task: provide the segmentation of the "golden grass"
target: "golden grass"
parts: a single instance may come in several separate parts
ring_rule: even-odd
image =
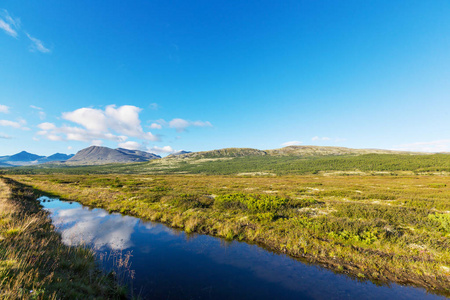
[[[82,247],[68,247],[62,244],[60,236],[54,231],[46,212],[41,210],[31,189],[20,187],[3,178],[0,182],[0,299],[104,299],[124,297],[126,292],[123,288],[117,285],[113,278],[100,272],[95,261],[93,250]]]
[[[182,228],[188,232],[196,232],[257,243],[272,250],[303,258],[357,278],[386,282],[390,281],[424,287],[431,291],[449,296],[450,280],[450,220],[448,216],[450,209],[450,177],[440,176],[320,176],[316,175],[264,177],[173,175],[159,176],[125,175],[36,175],[32,176],[13,176],[15,180],[32,186],[40,191],[85,204],[165,223],[174,227]],[[278,205],[267,205],[266,199],[277,199]]]

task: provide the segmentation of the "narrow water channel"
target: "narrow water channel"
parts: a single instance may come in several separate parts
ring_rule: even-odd
[[[136,218],[115,213],[111,214],[102,209],[90,209],[75,202],[67,202],[43,196],[39,199],[44,208],[50,211],[53,222],[61,234],[65,244],[72,245],[83,243],[94,247],[99,254],[120,253],[131,253],[131,268],[135,273],[131,283],[134,295],[139,295],[144,299],[397,299],[435,299],[442,298],[428,293],[423,289],[402,286],[394,284],[390,286],[378,286],[370,282],[362,282],[316,266],[306,264],[283,255],[274,254],[255,245],[237,242],[227,242],[222,239],[204,235],[190,235],[158,223],[146,222]]]

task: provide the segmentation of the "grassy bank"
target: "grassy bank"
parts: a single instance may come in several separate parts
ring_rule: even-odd
[[[183,228],[186,232],[198,232],[226,238],[258,243],[272,250],[303,258],[364,280],[369,279],[379,282],[394,282],[424,287],[431,292],[449,295],[450,281],[450,188],[447,184],[450,178],[441,176],[314,176],[246,177],[182,175],[161,176],[111,175],[58,175],[36,176],[12,176],[16,180],[47,193],[88,205],[165,223],[173,227]]]
[[[20,185],[6,178],[0,178],[0,298],[5,299],[118,299],[125,298],[127,290],[117,284],[111,274],[107,275],[100,271],[96,263],[93,251],[83,247],[68,247],[62,244],[60,235],[55,232],[47,213],[41,210],[32,189]]]

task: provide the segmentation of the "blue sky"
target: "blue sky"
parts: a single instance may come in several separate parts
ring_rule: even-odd
[[[450,151],[450,1],[135,1],[21,1],[5,0],[0,5],[0,156],[24,150],[46,156],[55,152],[72,153],[93,144],[115,147],[138,148],[165,155],[179,149],[198,151],[230,147],[277,148],[292,144],[394,149],[422,151]]]

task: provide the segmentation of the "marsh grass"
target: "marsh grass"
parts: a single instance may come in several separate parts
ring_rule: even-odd
[[[449,176],[328,176],[310,175],[306,176],[250,177],[223,176],[173,175],[144,176],[140,175],[58,175],[13,176],[15,180],[31,186],[45,193],[80,202],[85,205],[104,208],[110,211],[118,211],[145,219],[161,222],[184,230],[255,243],[277,252],[281,252],[319,264],[361,280],[371,280],[382,283],[393,282],[424,287],[431,292],[449,295],[450,281],[450,240],[449,223],[450,197]]]
[[[126,288],[117,284],[115,276],[102,273],[97,265],[93,251],[85,247],[69,247],[62,244],[60,235],[55,232],[47,213],[41,210],[32,189],[20,186],[7,179],[0,179],[0,299],[120,299],[126,297]]]

